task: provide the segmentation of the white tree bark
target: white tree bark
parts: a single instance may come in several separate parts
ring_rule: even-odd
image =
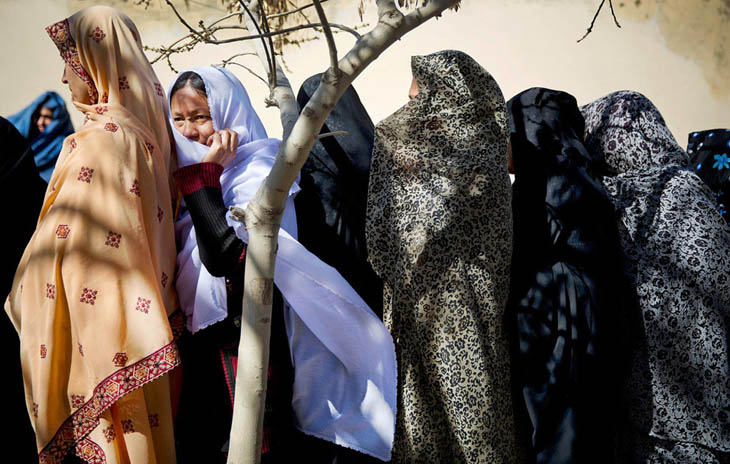
[[[243,312],[235,392],[235,400],[228,458],[228,464],[255,464],[260,463],[264,404],[265,404],[274,272],[278,232],[289,190],[308,156],[327,117],[347,88],[360,73],[386,49],[405,34],[429,19],[456,5],[459,0],[429,0],[425,5],[405,15],[396,7],[395,0],[376,0],[379,21],[373,30],[359,39],[350,51],[324,74],[321,83],[299,116],[293,92],[281,68],[277,66],[277,81],[272,89],[271,102],[280,108],[284,135],[273,168],[245,210],[234,208],[234,216],[245,223],[249,236],[245,268]],[[256,45],[259,56],[265,56],[265,44],[257,40]],[[248,4],[255,17],[258,11],[254,0]],[[247,18],[250,23],[249,31],[255,31],[251,18]],[[333,42],[329,42],[331,57]]]

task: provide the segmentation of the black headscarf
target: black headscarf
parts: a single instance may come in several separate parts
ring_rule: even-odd
[[[347,131],[346,135],[329,136],[316,142],[301,172],[300,191],[295,200],[298,228],[298,240],[310,251],[340,272],[377,315],[382,316],[382,282],[374,272],[367,260],[365,233],[366,202],[374,133],[374,126],[354,88],[349,87],[325,121],[321,133]],[[305,106],[318,86],[322,75],[318,74],[307,79],[300,88],[297,99],[301,109]]]
[[[46,184],[39,175],[34,159],[34,154],[25,139],[11,123],[0,116],[0,138],[3,142],[3,150],[0,159],[0,196],[6,200],[3,207],[4,225],[2,235],[4,239],[0,255],[0,297],[4,302],[10,290],[15,272],[24,250],[35,229],[43,200]],[[0,326],[3,352],[8,355],[5,374],[5,393],[7,409],[3,412],[5,417],[13,426],[7,429],[6,443],[12,443],[19,455],[16,459],[20,462],[32,462],[37,460],[35,437],[25,405],[25,398],[19,354],[20,350],[18,335],[7,316],[2,314]]]
[[[611,414],[617,391],[614,383],[616,354],[606,341],[615,336],[615,319],[622,283],[620,263],[617,257],[619,242],[614,210],[597,177],[601,160],[587,151],[583,143],[584,121],[574,97],[566,93],[542,88],[532,88],[517,95],[507,102],[515,179],[513,191],[514,243],[508,323],[516,328],[519,347],[515,357],[515,382],[530,417],[533,449],[537,463],[613,462],[613,420]]]
[[[715,195],[718,208],[726,223],[730,226],[730,214],[728,210],[730,206],[730,129],[713,129],[689,134],[687,152],[691,159],[691,166],[699,176],[711,189]]]

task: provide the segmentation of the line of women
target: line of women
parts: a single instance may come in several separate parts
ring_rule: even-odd
[[[730,143],[722,130],[691,134],[689,154],[679,147],[651,102],[636,92],[615,92],[580,109],[572,95],[547,89],[529,89],[506,102],[495,79],[465,52],[447,51],[412,58],[411,101],[374,127],[354,89],[349,88],[328,119],[322,132],[345,130],[347,135],[321,139],[290,190],[279,238],[261,462],[359,463],[377,460],[407,463],[726,463],[730,461],[730,371],[728,349],[730,314],[730,232],[725,209]],[[231,204],[244,208],[272,167],[280,141],[268,137],[240,81],[225,69],[208,66],[180,72],[165,93],[144,55],[139,31],[127,16],[109,7],[90,7],[46,29],[65,62],[63,81],[69,86],[74,106],[85,114],[84,125],[66,138],[43,200],[37,225],[20,261],[5,308],[18,333],[26,401],[40,462],[225,463],[235,387],[247,231],[227,213]],[[319,79],[316,75],[302,87],[298,101],[304,106]]]

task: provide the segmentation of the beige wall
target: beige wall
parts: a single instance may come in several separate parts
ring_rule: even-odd
[[[464,0],[462,9],[423,26],[395,44],[354,83],[374,121],[382,119],[404,103],[410,81],[409,56],[449,48],[460,48],[473,56],[497,78],[507,98],[528,87],[543,86],[569,91],[583,104],[614,90],[631,89],[643,92],[657,104],[680,143],[685,144],[687,132],[703,128],[730,127],[730,0],[652,0],[616,2],[622,29],[615,28],[606,10],[598,19],[594,32],[581,44],[575,43],[589,24],[598,0]],[[4,62],[0,92],[0,115],[13,114],[46,88],[55,90],[68,99],[69,93],[60,82],[62,64],[57,52],[42,28],[83,6],[100,3],[87,0],[0,0],[0,15],[3,27],[0,31],[0,54]],[[137,22],[145,43],[152,46],[167,43],[183,34],[184,29],[157,0],[148,11],[121,0],[106,1],[126,10]],[[328,61],[324,40],[316,40],[287,50],[287,62],[295,89],[310,75],[325,69]],[[224,58],[249,48],[241,43],[221,47],[205,46],[172,60],[177,68],[218,63]],[[232,68],[249,90],[254,103],[271,135],[280,135],[277,109],[264,109],[265,86],[240,68]],[[350,25],[358,22],[353,0],[333,0],[328,3],[332,20]],[[193,24],[201,17],[214,17],[221,3],[217,0],[196,0],[187,14]],[[165,87],[174,76],[166,64],[154,65]],[[340,53],[344,53],[354,41],[349,35],[337,34]],[[365,22],[374,23],[374,1],[366,9]],[[255,59],[245,60],[250,66],[262,69]],[[81,116],[73,112],[77,124]]]

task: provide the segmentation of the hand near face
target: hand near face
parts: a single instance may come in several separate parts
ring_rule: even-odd
[[[238,142],[238,134],[232,130],[227,129],[217,131],[208,137],[206,144],[210,148],[202,160],[202,162],[211,162],[219,164],[225,167],[235,158]]]

